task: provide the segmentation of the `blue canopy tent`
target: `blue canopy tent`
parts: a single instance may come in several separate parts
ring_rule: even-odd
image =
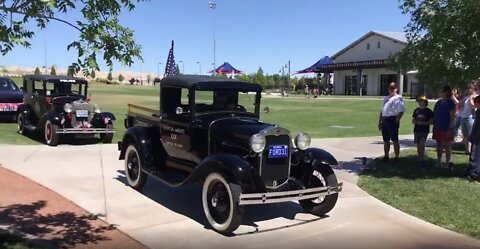
[[[305,69],[295,72],[294,74],[314,73],[319,73],[318,69],[317,68],[322,65],[326,65],[335,63],[330,59],[330,57],[329,56],[325,56],[321,58],[321,59],[311,66]]]
[[[215,68],[215,73],[218,74],[240,74],[243,73],[239,70],[238,70],[231,65],[227,62],[224,62],[223,64],[216,69]],[[209,71],[209,73],[213,73],[213,69],[212,71]]]

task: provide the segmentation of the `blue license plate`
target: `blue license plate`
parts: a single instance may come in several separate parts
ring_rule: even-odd
[[[276,145],[272,146],[269,146],[269,153],[268,158],[281,158],[288,157],[288,146],[286,145]]]

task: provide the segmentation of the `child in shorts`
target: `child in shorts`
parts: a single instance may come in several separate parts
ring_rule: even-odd
[[[432,110],[428,108],[428,98],[425,96],[420,96],[417,100],[419,107],[415,109],[412,115],[412,124],[414,124],[414,141],[417,146],[417,151],[419,163],[420,166],[425,166],[425,144],[427,137],[429,133],[429,128],[432,123],[434,114]]]

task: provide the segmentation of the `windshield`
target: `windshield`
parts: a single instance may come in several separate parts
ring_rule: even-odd
[[[77,83],[54,82],[49,82],[46,84],[47,90],[47,95],[82,95],[86,96],[86,86],[85,84]]]
[[[19,89],[16,84],[15,84],[13,80],[6,78],[0,78],[0,91],[18,91]]]
[[[200,114],[204,113],[219,112],[240,112],[255,113],[255,93],[251,94],[238,92],[237,90],[219,90],[215,91],[195,91],[195,112]]]

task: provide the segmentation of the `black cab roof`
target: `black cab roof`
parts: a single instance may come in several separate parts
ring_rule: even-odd
[[[262,88],[259,84],[250,83],[238,80],[210,76],[192,75],[179,75],[177,76],[171,76],[163,78],[160,83],[162,87],[171,87],[190,88],[196,90],[204,91],[215,90],[236,90],[244,92],[262,92]]]
[[[39,75],[31,74],[29,75],[23,75],[23,78],[26,79],[37,81],[44,81],[56,83],[58,82],[61,83],[79,83],[81,84],[88,83],[88,81],[82,78],[70,76],[60,75]]]

